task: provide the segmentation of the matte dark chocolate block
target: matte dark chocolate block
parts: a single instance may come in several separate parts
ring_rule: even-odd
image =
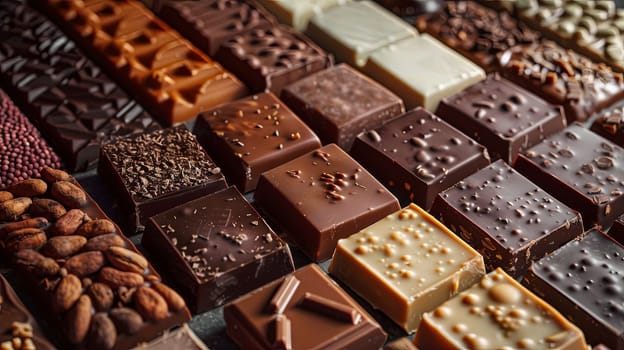
[[[286,234],[314,261],[322,261],[330,258],[335,248],[337,241],[361,230],[388,215],[400,209],[397,199],[380,183],[345,152],[333,143],[318,150],[311,152],[262,174],[254,195],[254,199],[268,215],[284,228]]]
[[[0,273],[0,348],[4,349],[7,343],[18,342],[24,346],[35,346],[30,349],[47,350],[53,350],[57,348],[50,343],[40,329],[35,319],[25,306],[11,287],[6,279]],[[12,344],[10,349],[13,349]]]
[[[624,156],[624,150],[616,145],[586,129],[581,125],[576,123],[571,125],[563,131],[548,138],[540,144],[518,155],[515,162],[514,166],[518,171],[559,200],[582,214],[586,230],[596,224],[606,228],[620,215],[624,212]]]
[[[616,219],[611,226],[608,231],[609,236],[621,244],[624,245],[624,214],[623,214]]]
[[[199,113],[222,103],[234,100],[246,95],[247,89],[239,80],[191,44],[158,18],[138,0],[47,0],[34,2],[40,6],[110,74],[146,108],[164,124],[169,125],[187,121],[196,117]]]
[[[624,147],[624,103],[619,103],[611,108],[601,111],[593,121],[590,127],[590,130],[605,138],[621,147]]]
[[[127,214],[127,219],[132,232],[142,231],[149,217],[165,210],[226,187],[226,182],[219,169],[206,153],[197,141],[194,135],[183,126],[179,126],[136,136],[116,140],[102,147],[98,172],[109,184],[121,207]]]
[[[193,131],[202,145],[220,167],[230,184],[236,185],[241,192],[245,193],[255,189],[260,174],[277,166],[322,146],[318,137],[285,105],[272,93],[261,93],[234,102],[222,105],[214,109],[201,114],[197,120]]]
[[[259,28],[269,28],[274,25],[275,19],[264,11],[242,0],[210,0],[206,1],[176,1],[165,3],[158,15],[207,54],[213,56],[217,51],[220,45],[234,36]]]
[[[621,73],[616,73],[606,65],[597,63],[581,55],[566,49],[549,40],[542,40],[531,44],[515,46],[501,55],[502,74],[511,81],[530,91],[551,103],[563,106],[565,111],[568,122],[578,121],[583,122],[600,110],[611,105],[624,97],[624,78]]]
[[[580,214],[572,210],[517,172],[500,159],[438,195],[430,212],[483,255],[488,271],[500,267],[514,277],[521,277],[533,261],[541,258],[582,233],[583,227]]]
[[[503,11],[496,11],[485,7],[474,1],[446,1],[441,7],[440,11],[434,11],[430,14],[417,18],[415,24],[419,31],[428,33],[465,56],[488,72],[497,70],[499,66],[498,59],[502,52],[518,44],[528,44],[538,40],[541,35],[537,32],[530,29],[524,24],[516,20],[510,13]],[[493,1],[484,1],[488,3]]]
[[[547,137],[562,130],[566,127],[566,120],[561,107],[551,105],[533,94],[502,78],[497,73],[489,76],[484,80],[456,94],[442,100],[436,111],[437,115],[486,147],[494,160],[501,159],[511,164],[518,152],[525,150],[537,144]]]
[[[279,26],[266,29],[257,29],[234,37],[223,44],[216,54],[215,59],[220,62],[229,70],[241,78],[253,93],[269,91],[279,95],[283,87],[304,77],[333,65],[333,58],[306,37],[285,26]]]
[[[356,71],[346,64],[341,64],[317,73],[292,84],[282,90],[281,97],[284,102],[318,134],[324,144],[335,143],[345,150],[349,150],[357,134],[376,128],[404,112],[403,101],[383,86]]]
[[[333,350],[344,349],[377,350],[383,346],[387,336],[374,319],[316,265],[308,265],[287,276],[257,289],[225,306],[224,317],[227,324],[227,334],[243,349],[320,349]]]
[[[2,44],[0,51],[0,75],[3,86],[23,112],[29,117],[59,154],[69,171],[82,171],[96,167],[101,143],[125,135],[160,129],[159,125],[129,96],[78,49],[74,43],[43,15],[19,1],[9,0],[0,11],[3,20],[0,26],[0,40]]]
[[[613,349],[624,349],[624,313],[623,309],[624,299],[624,270],[622,263],[624,248],[599,230],[593,229],[532,265],[523,281],[528,287],[551,304],[582,329],[589,342],[593,344],[603,343]]]
[[[210,310],[293,271],[294,267],[289,248],[268,226],[247,200],[233,187],[228,188],[194,200],[165,211],[150,218],[141,242],[160,263],[162,271],[166,271],[175,282],[193,313],[200,313]]]
[[[428,210],[438,193],[444,190],[490,163],[490,158],[484,147],[436,116],[421,108],[417,108],[387,123],[381,127],[359,135],[354,142],[350,154],[388,188],[398,198],[402,205],[412,202]]]

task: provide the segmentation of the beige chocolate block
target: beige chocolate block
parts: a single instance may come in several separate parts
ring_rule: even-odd
[[[256,0],[277,18],[279,22],[292,26],[298,31],[303,32],[306,28],[311,17],[337,5],[341,5],[352,0]]]
[[[415,204],[411,204],[405,208],[388,216],[358,233],[339,241],[328,271],[365,299],[374,307],[381,310],[406,331],[410,332],[416,329],[423,313],[432,310],[453,296],[477,282],[486,274],[482,256],[474,250],[439,222]]]
[[[333,53],[338,62],[345,62],[354,67],[360,67],[364,65],[368,56],[373,52],[403,39],[418,36],[417,30],[384,8],[371,1],[358,1],[331,8],[311,18],[306,33],[310,38],[326,50]]]
[[[581,330],[564,318],[558,311],[525,288],[499,268],[490,273],[477,284],[430,312],[425,314],[414,339],[416,346],[423,349],[445,350],[450,349],[530,349],[583,350],[588,348]]]
[[[485,78],[485,72],[476,65],[427,34],[422,34],[415,38],[408,39],[374,52],[370,57],[362,71],[388,88],[404,100],[407,109],[422,106],[430,111],[435,111],[440,100],[464,89]]]

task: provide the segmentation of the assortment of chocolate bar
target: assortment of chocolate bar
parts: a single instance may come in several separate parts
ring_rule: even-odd
[[[213,349],[551,349],[624,349],[624,11],[608,0],[460,1],[376,0],[204,0],[200,1],[78,0],[6,0],[0,7],[0,273],[0,350],[69,349],[207,349],[202,339]],[[89,193],[105,191],[114,199],[104,212]],[[76,179],[98,179],[83,186]],[[201,329],[207,322],[219,329]]]

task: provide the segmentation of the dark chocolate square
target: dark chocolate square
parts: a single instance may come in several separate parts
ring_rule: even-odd
[[[285,26],[278,26],[272,28],[264,29],[260,28],[234,37],[223,44],[217,52],[215,59],[232,72],[242,79],[252,92],[270,91],[279,95],[283,87],[304,77],[331,66],[333,62],[333,58],[306,37]]]
[[[432,214],[484,256],[486,267],[490,270],[500,267],[514,277],[522,276],[533,260],[539,259],[583,232],[582,220],[580,214],[570,209],[534,184],[501,160],[499,160],[448,189],[438,195],[431,210]]]
[[[314,261],[322,261],[330,258],[339,239],[347,237],[400,209],[397,199],[380,183],[359,164],[335,144],[330,144],[266,172],[261,175],[254,197],[256,202],[276,222],[284,228],[286,234]]]
[[[571,50],[568,50],[549,40],[542,40],[529,44],[515,46],[501,55],[502,74],[511,81],[532,92],[549,102],[563,106],[565,111],[568,122],[578,121],[583,122],[596,112],[610,105],[624,97],[624,76],[620,73],[616,73],[607,65],[595,62]]]
[[[594,344],[603,343],[613,349],[624,349],[624,267],[622,263],[624,256],[624,248],[599,230],[593,229],[532,265],[523,281],[531,290],[543,298],[582,329],[589,343]]]
[[[161,265],[161,271],[166,271],[179,288],[193,313],[200,313],[215,308],[262,285],[293,271],[294,267],[289,248],[271,229],[245,198],[233,186],[167,210],[150,218],[141,242]]]
[[[376,128],[404,111],[403,101],[383,86],[372,80],[345,64],[340,64],[320,72],[287,86],[282,92],[281,99],[318,134],[324,144],[335,143],[347,151],[351,148],[352,143],[358,133]]]
[[[274,25],[275,20],[264,11],[242,0],[209,0],[207,1],[182,1],[166,2],[160,12],[159,16],[211,57],[214,56],[221,44],[236,35],[260,28],[268,28]]]
[[[383,345],[387,336],[377,322],[343,290],[315,265],[308,265],[299,269],[292,274],[262,287],[232,302],[224,307],[224,317],[227,324],[227,334],[243,349],[314,349],[337,350],[342,349],[379,350]]]
[[[621,147],[624,147],[624,101],[623,101],[609,108],[598,113],[594,119],[590,127],[590,130],[605,138]]]
[[[433,114],[421,108],[416,108],[376,129],[359,135],[354,142],[350,154],[396,195],[403,206],[413,202],[426,209],[430,208],[437,194],[473,173],[489,164],[489,156],[484,147]]]
[[[192,133],[184,125],[139,135],[115,140],[102,147],[98,172],[110,185],[117,200],[128,217],[128,223],[132,232],[143,231],[148,218],[167,209],[226,187],[226,182],[219,169],[202,148]]]
[[[482,81],[456,94],[442,100],[436,111],[438,116],[476,140],[487,148],[493,160],[502,159],[511,164],[518,152],[525,150],[541,142],[544,138],[562,130],[566,127],[566,120],[561,107],[551,105],[533,94],[502,78],[497,74],[492,74]]]
[[[514,166],[518,171],[565,204],[581,213],[586,229],[596,224],[607,228],[620,215],[624,212],[624,149],[586,129],[582,125],[575,123],[559,133],[548,138],[540,144],[518,155],[515,162]]]
[[[321,147],[318,137],[285,105],[271,93],[261,93],[250,97],[220,106],[212,110],[202,113],[197,120],[193,132],[198,136],[198,140],[221,168],[230,184],[236,185],[241,192],[245,193],[255,189],[260,174],[277,166],[315,149]]]

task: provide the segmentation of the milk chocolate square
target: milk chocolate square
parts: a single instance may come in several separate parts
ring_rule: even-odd
[[[383,346],[387,335],[373,318],[333,281],[315,265],[308,265],[287,276],[264,286],[232,302],[224,307],[224,317],[227,324],[227,334],[243,349],[318,349],[335,350],[344,349],[377,350]]]
[[[308,125],[318,134],[324,144],[335,143],[345,150],[349,150],[357,134],[366,131],[376,128],[400,114],[404,111],[403,101],[383,86],[358,72],[346,64],[340,64],[312,75],[288,86],[282,91],[281,98]]]
[[[220,167],[230,184],[236,185],[241,192],[245,193],[255,189],[260,174],[308,152],[321,147],[318,137],[285,105],[273,93],[262,93],[223,105],[203,113],[198,117],[193,131],[202,145]]]
[[[567,125],[563,110],[560,106],[554,106],[529,92],[502,78],[497,74],[491,74],[483,81],[479,82],[464,90],[442,100],[436,112],[437,115],[486,147],[494,160],[501,159],[511,165],[517,153],[527,149],[537,144],[547,137],[564,129]]]
[[[408,333],[415,331],[421,319],[421,314],[432,310],[448,299],[479,281],[485,274],[483,257],[438,221],[415,204],[411,204],[405,208],[385,218],[355,234],[339,241],[329,269],[331,274],[370,303],[374,308],[382,311]]]
[[[484,256],[486,266],[491,270],[500,267],[514,277],[521,277],[533,261],[541,258],[582,233],[583,227],[580,214],[553,197],[500,160],[470,176],[438,195],[431,210],[432,214]]]
[[[345,152],[333,143],[266,172],[261,175],[254,197],[257,204],[277,223],[284,228],[286,235],[296,243],[310,259],[319,262],[330,258],[339,239],[350,236],[367,226],[400,209],[398,202],[389,191]]]

